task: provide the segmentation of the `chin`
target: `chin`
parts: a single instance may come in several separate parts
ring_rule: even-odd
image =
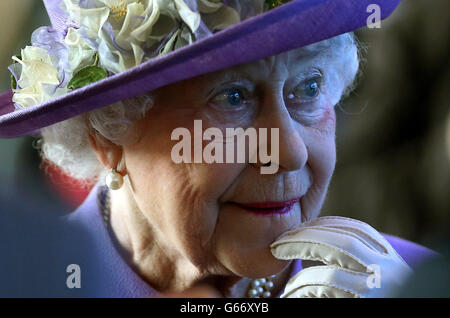
[[[214,253],[218,261],[230,272],[241,277],[257,278],[269,276],[277,273],[287,266],[289,262],[276,259],[271,253],[270,246],[280,235],[287,231],[291,230],[301,224],[301,209],[299,204],[297,203],[291,212],[282,215],[270,216],[255,215],[233,205],[225,205],[220,209],[215,231],[214,248]]]
[[[224,267],[233,274],[240,277],[253,278],[261,278],[270,276],[279,273],[289,265],[291,261],[289,260],[279,260],[273,257],[270,251],[270,247],[268,247],[262,251],[257,251],[244,255],[241,253],[237,253],[231,254],[224,251],[218,255],[219,260]]]
[[[279,260],[274,257],[271,252],[270,246],[276,239],[280,235],[286,231],[283,230],[270,233],[261,231],[256,235],[249,230],[241,233],[248,234],[246,238],[241,237],[239,238],[228,235],[217,238],[214,253],[218,262],[225,267],[228,272],[239,277],[258,278],[270,276],[279,272],[289,265],[289,261]]]

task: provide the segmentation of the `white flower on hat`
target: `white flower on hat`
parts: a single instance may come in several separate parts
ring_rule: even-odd
[[[123,72],[153,58],[160,56],[204,38],[215,32],[240,22],[241,5],[234,3],[235,8],[226,5],[220,0],[63,0],[61,9],[67,13],[69,23],[63,35],[50,27],[44,27],[34,31],[32,39],[33,46],[28,46],[23,50],[21,59],[15,57],[16,64],[9,66],[13,76],[14,103],[20,107],[27,107],[45,102],[51,99],[65,94],[72,89],[76,89],[102,79],[109,75]]]
[[[56,95],[65,93],[65,89],[56,89],[56,86],[60,84],[57,68],[54,66],[51,58],[45,49],[32,46],[28,46],[21,50],[21,58],[13,57],[16,62],[21,64],[21,72],[19,80],[17,82],[17,88],[13,90],[14,92],[13,101],[23,107],[28,107],[37,104],[45,102],[52,98]],[[50,92],[49,86],[53,86],[55,87],[54,92]]]
[[[224,29],[239,22],[240,22],[240,16],[237,11],[230,7],[223,4],[222,0],[198,0],[198,8],[200,13],[202,13],[202,17],[205,23],[212,32]]]
[[[65,37],[64,42],[66,44],[68,52],[68,57],[69,69],[66,70],[68,73],[73,74],[77,71],[86,66],[92,61],[96,52],[93,48],[87,44],[80,35],[79,30],[73,28],[69,28]]]
[[[113,73],[119,73],[142,63],[146,54],[146,50],[157,47],[163,40],[176,34],[181,35],[179,31],[181,20],[183,27],[187,26],[190,33],[195,33],[200,25],[201,18],[199,13],[191,10],[183,0],[93,0],[86,2],[92,6],[81,7],[79,0],[64,0],[65,8],[73,20],[86,30],[87,36],[96,43],[100,59],[100,65]],[[166,52],[171,51],[163,47],[160,52]],[[168,44],[174,42],[169,39]]]

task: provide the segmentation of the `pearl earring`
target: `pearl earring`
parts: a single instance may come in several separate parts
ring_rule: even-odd
[[[113,190],[117,190],[121,188],[123,184],[124,180],[122,175],[115,170],[117,169],[112,169],[107,175],[105,179],[105,182],[109,189]]]

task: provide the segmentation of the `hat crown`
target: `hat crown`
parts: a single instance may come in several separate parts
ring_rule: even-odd
[[[38,133],[40,129],[89,111],[140,95],[167,85],[200,75],[246,63],[298,48],[355,30],[366,25],[368,16],[367,5],[375,3],[382,7],[381,19],[388,17],[402,0],[293,0],[281,7],[259,16],[248,14],[249,10],[240,11],[240,23],[231,26],[184,47],[181,41],[180,49],[169,47],[166,53],[154,59],[150,52],[148,61],[130,68],[125,65],[124,71],[117,66],[122,59],[111,59],[108,54],[104,60],[119,70],[115,75],[79,88],[62,95],[47,95],[62,87],[43,83],[35,72],[30,73],[37,84],[43,103],[36,99],[35,90],[29,90],[29,94],[21,89],[0,94],[0,138],[10,138]],[[87,47],[100,54],[97,48],[97,41],[88,37],[83,27],[78,28],[71,17],[75,19],[78,12],[71,12],[64,9],[64,3],[71,0],[43,0],[53,27],[40,27],[32,38],[39,49],[35,50],[34,44],[25,48],[34,52],[27,57],[39,57],[42,50],[51,50],[52,56],[45,56],[47,61],[46,66],[52,66],[58,70],[64,70],[66,61],[75,61],[75,67],[85,67],[77,62],[81,59],[56,58],[67,52],[67,48],[61,46],[61,35],[77,33],[83,40],[89,40]],[[121,50],[115,50],[119,43],[108,40],[114,35],[110,26],[101,32],[104,42],[121,55]],[[25,101],[29,102],[30,107],[16,110],[14,98],[18,92]],[[261,0],[220,0],[227,5],[249,4],[266,1]],[[17,65],[11,70],[16,81],[21,77],[21,66]],[[58,72],[58,78],[63,85],[71,79],[64,76],[66,72]],[[100,0],[77,0],[78,4],[87,5]],[[81,62],[93,66],[88,54]],[[66,37],[69,43],[77,43],[77,38]],[[175,36],[169,33],[170,37],[177,37],[186,40],[180,32]],[[206,12],[216,6],[205,6]],[[183,0],[187,4],[198,0]],[[38,58],[33,60],[39,63],[45,61]],[[208,19],[221,24],[222,20]],[[212,3],[218,3],[218,0],[207,0]],[[155,43],[156,53],[160,47]],[[174,0],[152,0],[162,2]],[[78,49],[73,53],[80,53]],[[55,82],[53,76],[51,83]]]

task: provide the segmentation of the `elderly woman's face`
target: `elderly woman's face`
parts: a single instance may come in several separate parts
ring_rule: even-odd
[[[339,99],[343,88],[327,56],[306,55],[300,49],[240,66],[208,74],[159,89],[155,94],[155,106],[136,124],[140,137],[137,143],[123,148],[123,154],[134,198],[139,208],[151,225],[154,237],[165,251],[177,260],[188,261],[205,273],[220,274],[234,274],[247,277],[260,277],[276,273],[288,264],[272,258],[269,245],[282,233],[298,226],[303,221],[317,216],[322,205],[335,164],[335,117],[334,106]],[[194,137],[194,120],[202,120],[203,130],[215,126],[225,133],[225,128],[279,128],[279,168],[275,174],[260,174],[260,163],[174,163],[171,157],[172,147],[179,142],[170,140],[173,130],[182,127],[189,129]],[[241,206],[245,204],[288,201],[299,199],[287,213],[258,214]]]

